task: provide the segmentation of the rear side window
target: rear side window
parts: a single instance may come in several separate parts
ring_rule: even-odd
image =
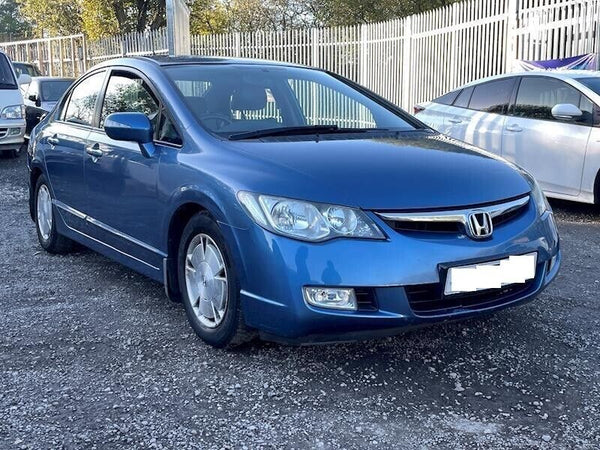
[[[507,111],[509,100],[514,86],[515,78],[509,78],[483,83],[475,86],[469,105],[469,109],[491,113],[502,114]]]
[[[459,107],[465,108],[468,106],[471,96],[473,92],[473,87],[468,87],[464,89],[463,89],[457,97],[453,105]]]
[[[455,101],[461,91],[462,90],[456,90],[443,95],[433,100],[433,102],[440,104],[448,105],[452,105],[454,101]]]
[[[579,107],[581,104],[581,93],[571,86],[560,80],[551,78],[533,77],[522,77],[513,111],[513,115],[520,117],[547,120],[556,120],[552,115],[551,111],[554,106],[558,104],[571,104]]]
[[[71,93],[70,97],[63,115],[62,120],[73,123],[84,125],[92,125],[97,99],[102,86],[105,74],[104,72],[98,72],[85,79],[75,87]]]

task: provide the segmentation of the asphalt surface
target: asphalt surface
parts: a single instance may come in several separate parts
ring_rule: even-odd
[[[428,328],[383,340],[331,346],[290,347],[258,341],[231,353],[206,347],[189,328],[181,305],[169,303],[158,284],[86,249],[65,257],[43,253],[28,215],[25,158],[0,160],[0,448],[385,448],[600,448],[600,212],[590,207],[554,202],[564,251],[563,268],[557,280],[533,303],[486,318]]]

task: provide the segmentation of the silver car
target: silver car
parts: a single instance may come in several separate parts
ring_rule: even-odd
[[[473,82],[427,103],[419,104],[415,108],[418,118],[438,131],[501,156],[528,170],[537,179],[547,196],[587,203],[600,203],[600,72],[580,71],[542,71],[501,75]]]

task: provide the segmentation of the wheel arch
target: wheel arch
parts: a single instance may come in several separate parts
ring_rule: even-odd
[[[193,189],[185,189],[177,200],[172,201],[175,206],[170,214],[168,214],[165,226],[166,234],[166,241],[167,257],[164,261],[164,273],[165,287],[168,297],[175,301],[179,301],[181,297],[177,274],[177,258],[179,245],[184,229],[192,217],[201,212],[206,214],[219,225],[225,237],[227,247],[234,258],[236,258],[237,252],[232,247],[234,244],[231,239],[229,222],[223,209],[208,195],[200,191]]]

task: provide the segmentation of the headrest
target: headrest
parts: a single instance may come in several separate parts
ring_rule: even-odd
[[[264,87],[253,85],[246,85],[235,90],[232,95],[231,100],[231,111],[260,110],[266,107],[267,99],[266,91]]]

